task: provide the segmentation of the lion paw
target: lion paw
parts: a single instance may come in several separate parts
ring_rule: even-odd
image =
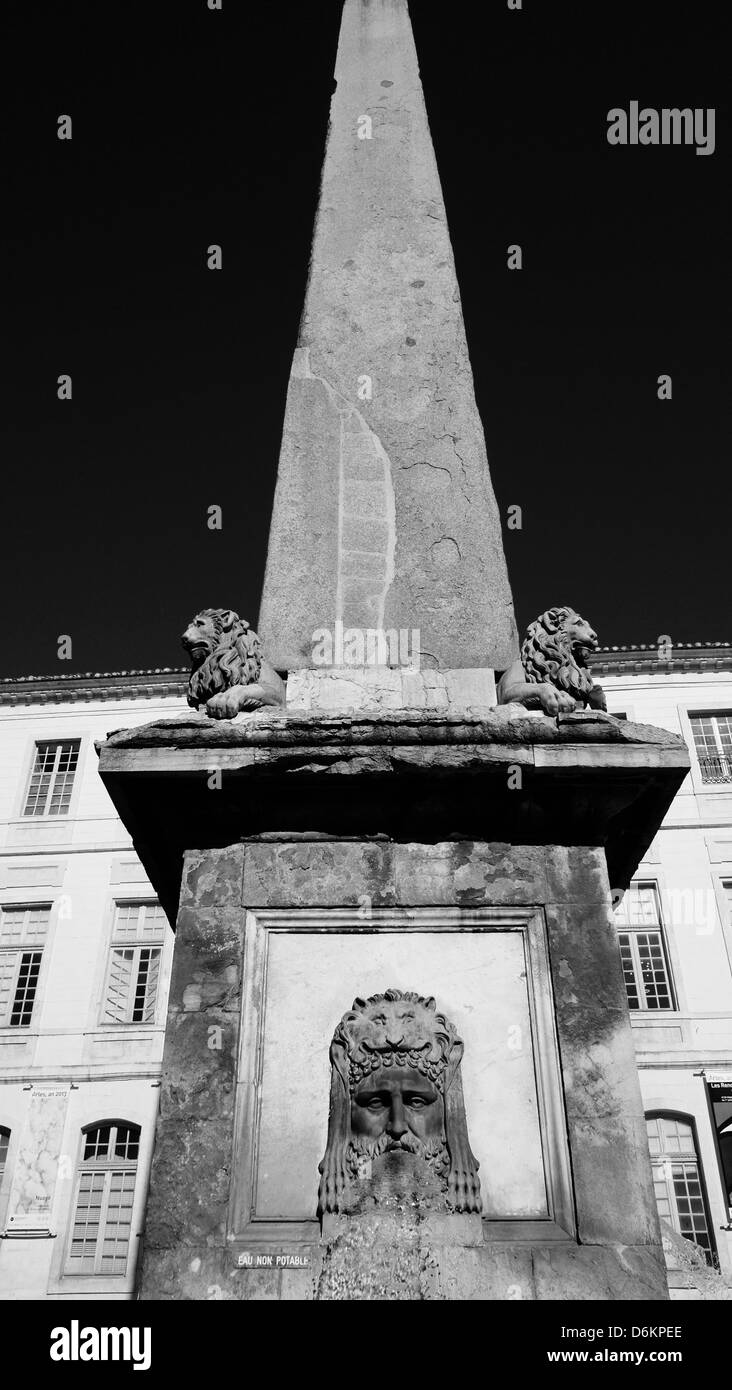
[[[480,1184],[476,1171],[470,1168],[455,1167],[450,1170],[448,1177],[448,1199],[457,1212],[480,1212],[482,1207],[482,1200],[480,1190]]]
[[[319,1207],[322,1212],[329,1213],[336,1213],[340,1208],[342,1199],[348,1186],[348,1177],[343,1159],[337,1157],[331,1161],[320,1165],[321,1177],[319,1192]]]
[[[209,716],[216,719],[232,719],[240,712],[240,702],[236,688],[220,692],[210,698],[206,703],[206,709]]]
[[[567,692],[556,689],[548,684],[544,684],[539,691],[539,699],[543,712],[553,717],[559,713],[573,712],[576,707],[576,702]]]

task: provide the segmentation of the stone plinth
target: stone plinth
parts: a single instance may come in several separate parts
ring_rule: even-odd
[[[213,1286],[224,1298],[315,1297],[323,1265],[349,1218],[336,1218],[321,1231],[316,1217],[317,1157],[324,1147],[328,1113],[327,1042],[337,999],[372,981],[362,962],[380,951],[390,958],[389,983],[424,985],[435,973],[422,969],[419,950],[399,968],[401,934],[436,927],[468,946],[476,931],[476,903],[490,919],[485,934],[502,933],[523,909],[545,923],[551,990],[535,1002],[551,1003],[562,1081],[553,1095],[550,1077],[541,1101],[545,1159],[550,1176],[546,1211],[524,1218],[488,1211],[477,1239],[467,1218],[465,1233],[427,1222],[423,1231],[403,1223],[397,1248],[430,1254],[430,1292],[408,1296],[457,1298],[665,1298],[665,1279],[637,1075],[602,850],[458,842],[431,845],[325,841],[259,841],[186,856],[163,1071],[163,1087],[141,1268],[143,1298],[206,1298]],[[464,1066],[471,1137],[489,1195],[509,1136],[498,1112],[492,1124],[478,1124],[479,1110],[495,1106],[502,1072],[516,1064],[507,1029],[481,1079],[470,1073],[471,1035],[468,1025]],[[299,1055],[277,1025],[268,1033],[263,1017],[286,1022],[283,995],[297,1020],[305,992],[313,1022],[302,1035]],[[331,976],[315,960],[308,978],[297,946],[302,931],[330,937]],[[440,993],[454,1013],[466,1021],[464,986],[447,954]],[[358,1218],[370,1261],[387,1277],[393,1256],[379,1260],[369,1218]],[[347,936],[365,951],[353,973],[343,970],[337,952]],[[269,1269],[237,1264],[267,1254],[294,1262]],[[550,1106],[559,1107],[555,1138],[549,1139]],[[330,1276],[319,1296],[336,1297]],[[292,961],[280,953],[293,941]],[[517,1206],[522,1192],[507,1193]]]
[[[313,633],[342,622],[346,629],[419,631],[423,666],[438,668],[508,668],[519,650],[501,537],[501,523],[489,472],[482,426],[478,415],[446,213],[428,125],[406,0],[346,0],[335,72],[336,81],[305,306],[290,379],[258,632],[275,667],[292,671],[313,665]]]
[[[530,717],[509,708],[460,722],[436,715],[298,719],[277,713],[224,725],[188,718],[113,735],[101,749],[101,772],[153,881],[173,901],[183,865],[158,1128],[141,1269],[142,1298],[370,1298],[369,1281],[343,1285],[343,1228],[317,1221],[318,1160],[324,1150],[328,1115],[328,1043],[335,1022],[354,995],[393,986],[435,994],[464,1037],[463,1086],[472,1146],[480,1163],[484,1219],[405,1220],[387,1252],[368,1212],[357,1216],[374,1283],[394,1277],[411,1257],[409,1298],[664,1298],[666,1285],[635,1060],[609,888],[628,880],[688,768],[687,750],[676,736],[599,716]]]

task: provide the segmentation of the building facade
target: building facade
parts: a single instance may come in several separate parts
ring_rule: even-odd
[[[95,743],[114,729],[146,723],[185,710],[185,671],[165,670],[104,675],[16,679],[0,685],[0,1298],[130,1298],[133,1293],[158,1101],[173,934],[97,774]],[[604,649],[592,665],[614,714],[684,734],[693,766],[627,893],[613,896],[645,1109],[657,1200],[663,1221],[732,1287],[732,662],[728,643],[676,647],[663,639],[651,648]],[[677,1241],[668,1251],[672,1297],[696,1296]]]
[[[633,890],[615,907],[660,1216],[678,1234],[695,1242],[728,1285],[732,1283],[732,649],[728,644],[698,644],[675,647],[661,637],[656,647],[604,650],[593,664],[593,671],[606,690],[609,710],[637,723],[651,724],[681,733],[690,751],[691,769],[635,876]],[[690,1297],[689,1280],[677,1248],[667,1252],[672,1296]]]
[[[147,722],[185,706],[183,673],[157,672],[131,675],[3,682],[0,686],[0,1172],[0,1298],[131,1297],[157,1110],[173,935],[98,776],[95,743],[115,727]]]

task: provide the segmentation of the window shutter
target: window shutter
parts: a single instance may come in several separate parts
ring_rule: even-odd
[[[155,1013],[160,966],[161,953],[159,949],[147,950],[149,958],[143,1009],[143,1022],[152,1024],[155,1020]]]
[[[109,974],[105,1005],[105,1019],[112,1022],[127,1022],[129,1001],[131,997],[135,954],[134,948],[113,948],[111,952]]]
[[[17,959],[17,953],[1,952],[0,957],[0,1025],[5,1026],[8,1020],[10,1009],[10,1000]]]

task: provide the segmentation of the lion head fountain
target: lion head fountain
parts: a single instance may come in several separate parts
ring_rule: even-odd
[[[319,1211],[323,1214],[352,1210],[372,1177],[378,1177],[394,1194],[407,1183],[438,1195],[443,1204],[456,1213],[478,1213],[482,1210],[477,1161],[469,1145],[460,1068],[464,1047],[454,1025],[436,1009],[435,999],[392,988],[366,999],[357,998],[337,1026],[330,1046],[331,1084],[327,1148],[320,1167]]]

